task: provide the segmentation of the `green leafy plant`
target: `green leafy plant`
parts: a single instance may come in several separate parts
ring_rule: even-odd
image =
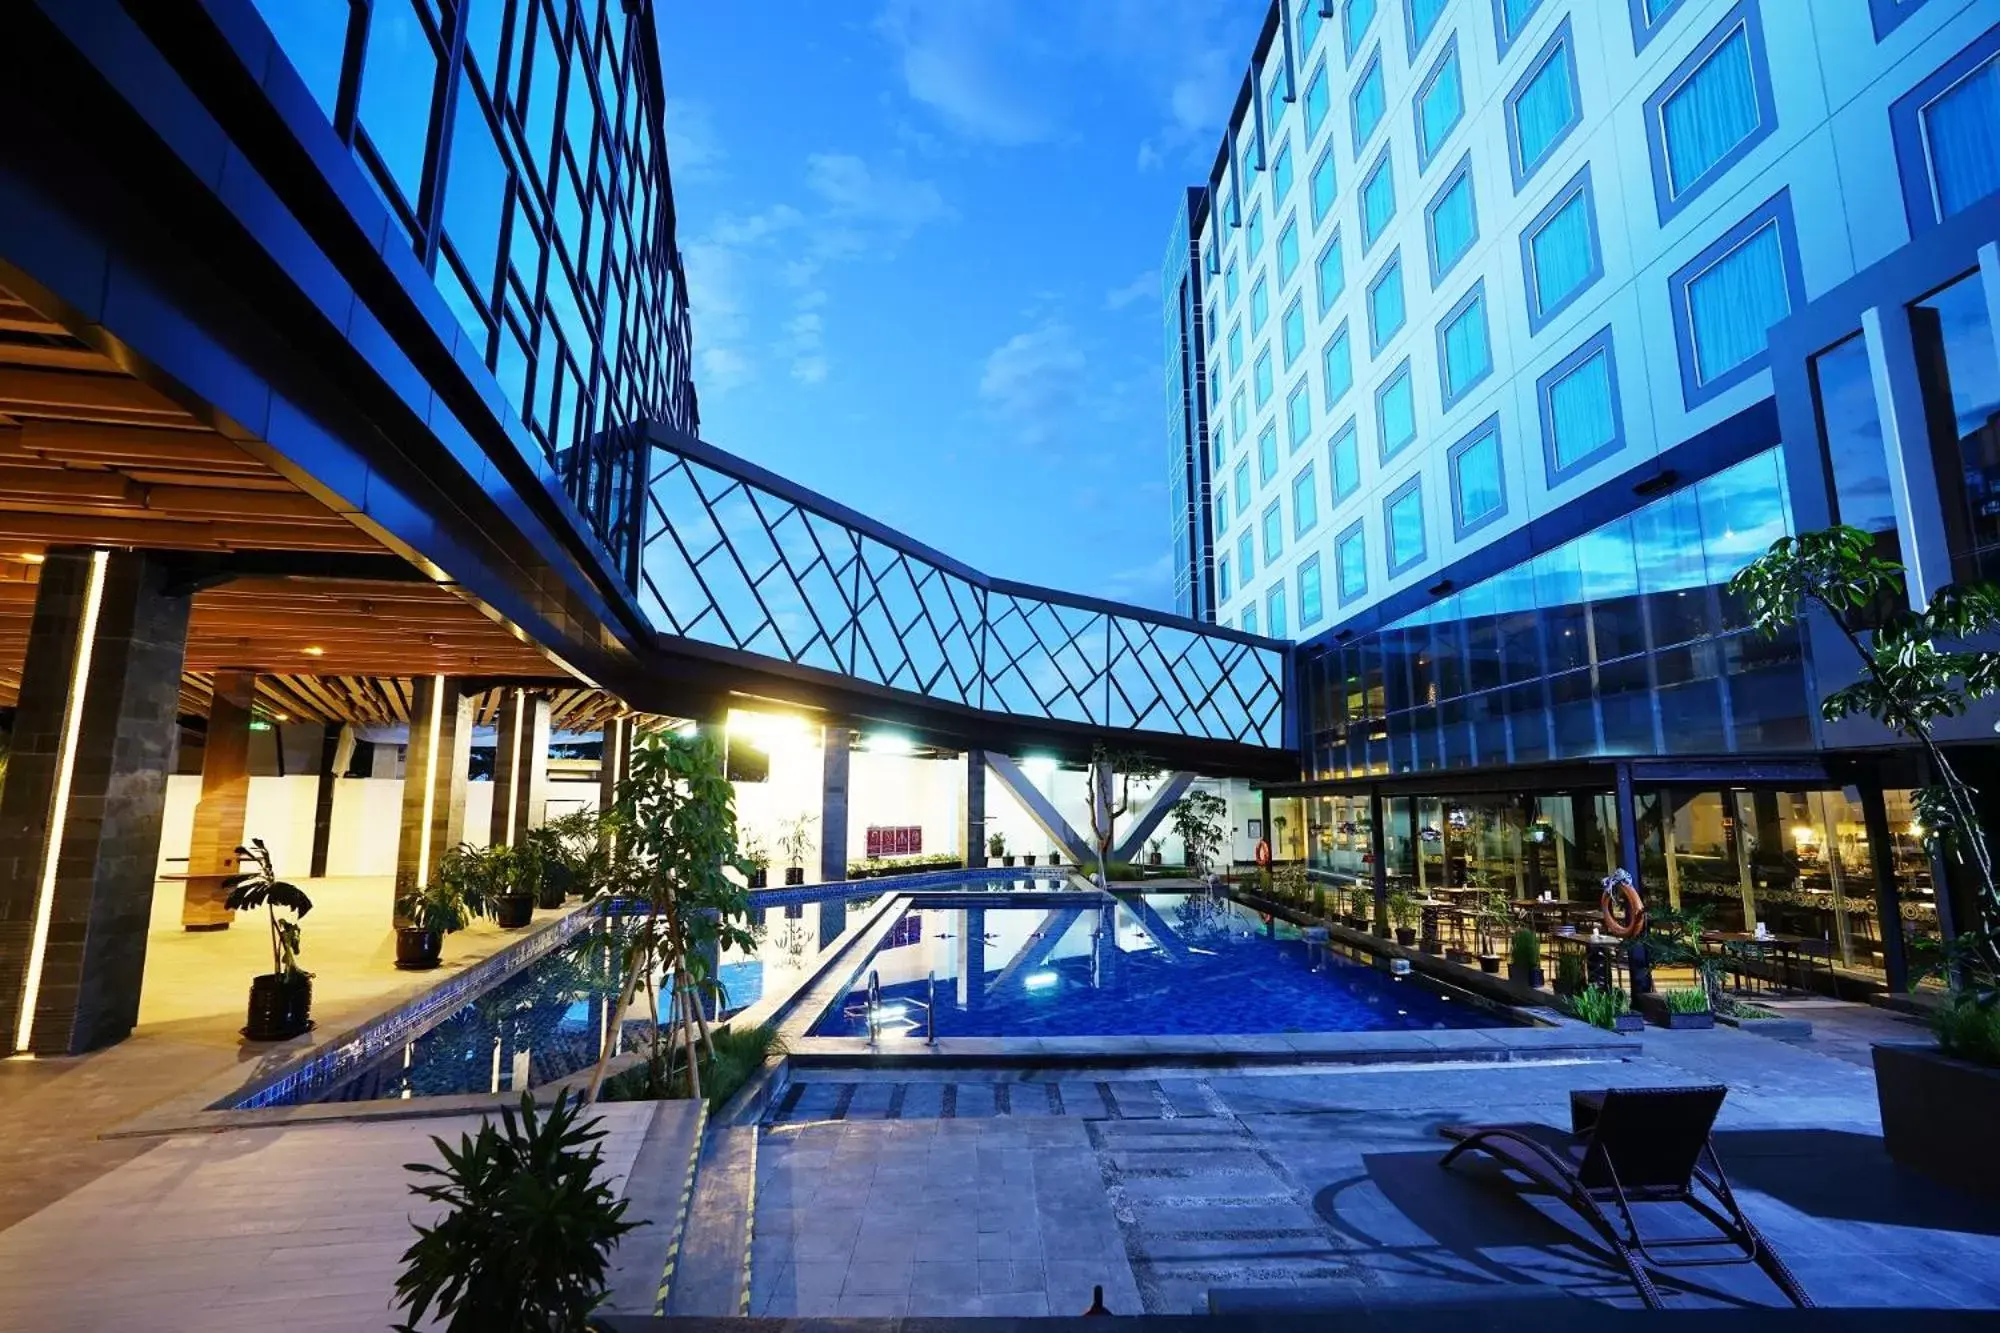
[[[396,908],[398,917],[409,922],[414,929],[450,934],[464,929],[475,914],[457,883],[440,878],[406,891],[398,897]]]
[[[777,840],[777,846],[787,859],[787,865],[795,869],[802,869],[814,845],[813,828],[819,817],[806,812],[801,812],[781,822],[781,832]]]
[[[1873,536],[1847,525],[1781,538],[1728,582],[1727,591],[1742,600],[1755,627],[1771,637],[1792,627],[1809,611],[1819,612],[1836,628],[1860,665],[1862,678],[1825,696],[1820,708],[1828,722],[1858,715],[1870,717],[1921,747],[1934,781],[1914,791],[1913,804],[1927,850],[1941,850],[1970,866],[1977,888],[1980,920],[1955,940],[1954,979],[1972,992],[1980,1005],[1990,1007],[2000,995],[2000,900],[1991,851],[1976,813],[1973,789],[1958,773],[1932,731],[1938,720],[1964,714],[1972,703],[2000,692],[2000,651],[1968,646],[2000,632],[2000,588],[1988,583],[1946,585],[1933,591],[1921,612],[1905,609],[1904,567],[1876,556]]]
[[[519,1109],[503,1108],[498,1128],[490,1118],[455,1146],[433,1137],[443,1164],[411,1163],[406,1169],[424,1178],[410,1192],[445,1209],[435,1224],[416,1224],[417,1239],[403,1254],[395,1302],[409,1317],[399,1328],[440,1327],[459,1333],[505,1330],[526,1333],[580,1332],[604,1297],[610,1250],[636,1223],[625,1220],[627,1207],[602,1176],[601,1124],[580,1119],[580,1104],[568,1097],[541,1111],[524,1092]]]
[[[998,859],[1005,856],[1007,851],[1007,842],[1004,832],[995,832],[987,837],[987,850],[990,857]]]
[[[1373,894],[1366,889],[1356,888],[1350,894],[1349,907],[1350,915],[1356,918],[1365,920],[1372,915],[1373,905]]]
[[[1558,956],[1556,967],[1556,990],[1561,995],[1571,995],[1583,989],[1586,977],[1586,970],[1582,959],[1575,954],[1566,952]]]
[[[1563,1007],[1573,1017],[1604,1029],[1615,1029],[1617,1017],[1629,1012],[1628,999],[1623,989],[1588,986],[1567,997]]]
[[[475,916],[492,914],[499,898],[512,894],[513,848],[505,846],[481,848],[463,842],[443,853],[434,880],[455,891],[467,912]]]
[[[2000,1006],[1981,1004],[1971,993],[1961,992],[1948,997],[1932,1016],[1933,1027],[1943,1054],[1991,1066],[2000,1066]]]
[[[1518,921],[1510,902],[1503,891],[1491,890],[1480,894],[1476,900],[1475,919],[1482,952],[1490,955],[1497,953],[1500,939],[1507,937]]]
[[[1710,1010],[1716,1009],[1723,990],[1721,961],[1702,947],[1702,938],[1715,907],[1714,903],[1693,903],[1684,898],[1682,906],[1650,908],[1647,940],[1654,966],[1685,967],[1694,973]]]
[[[270,853],[261,839],[252,839],[248,847],[240,846],[235,849],[239,864],[248,864],[253,868],[222,881],[227,893],[225,907],[232,911],[265,909],[273,954],[273,974],[283,977],[302,972],[298,959],[302,944],[300,923],[313,906],[309,897],[295,885],[276,878]],[[279,907],[291,914],[287,917],[278,916]]]
[[[1213,872],[1216,858],[1224,845],[1227,830],[1228,808],[1225,799],[1209,791],[1197,789],[1188,792],[1172,809],[1169,816],[1174,833],[1183,843],[1190,872],[1201,875]]]
[[[731,1026],[713,1032],[713,1051],[701,1089],[711,1111],[719,1110],[773,1056],[785,1054],[789,1048],[776,1029],[766,1026],[739,1028]],[[605,1101],[638,1100],[660,1095],[649,1083],[647,1067],[642,1065],[606,1079],[599,1099]],[[668,1096],[687,1096],[690,1088],[684,1058],[670,1071],[667,1082]]]
[[[1113,748],[1100,744],[1094,745],[1087,772],[1088,812],[1100,873],[1107,876],[1116,822],[1132,809],[1132,784],[1134,780],[1146,781],[1158,776],[1159,768],[1156,762],[1138,752]]]
[[[1393,926],[1399,930],[1413,929],[1418,921],[1419,911],[1416,899],[1406,890],[1399,889],[1390,893],[1387,900],[1387,912]]]
[[[1668,1011],[1675,1014],[1703,1014],[1712,1012],[1710,997],[1704,989],[1691,987],[1669,988],[1661,994]]]
[[[1515,968],[1525,972],[1532,972],[1540,966],[1540,938],[1532,928],[1522,926],[1515,930],[1510,943],[1510,961]]]

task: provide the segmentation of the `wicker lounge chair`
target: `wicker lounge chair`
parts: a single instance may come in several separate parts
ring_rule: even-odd
[[[1572,1133],[1539,1123],[1446,1127],[1440,1133],[1456,1142],[1439,1163],[1446,1168],[1464,1152],[1476,1149],[1552,1191],[1590,1224],[1624,1264],[1647,1307],[1662,1308],[1662,1299],[1648,1271],[1754,1262],[1796,1307],[1812,1307],[1810,1298],[1736,1202],[1709,1136],[1727,1089],[1714,1087],[1613,1090],[1572,1093]],[[1716,1234],[1645,1237],[1634,1214],[1634,1205],[1683,1204],[1715,1226]],[[1674,1251],[1706,1250],[1710,1253],[1669,1257]],[[1616,1210],[1623,1229],[1613,1223],[1610,1211]]]

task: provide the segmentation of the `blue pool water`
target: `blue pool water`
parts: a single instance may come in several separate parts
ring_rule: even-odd
[[[1267,922],[1250,907],[1205,895],[1122,895],[1114,906],[909,909],[863,968],[880,976],[887,1036],[922,1039],[923,1013],[906,1002],[927,999],[935,975],[939,1036],[1210,1035],[1493,1027],[1509,1025],[1502,1015],[1354,961],[1306,940],[1289,922]],[[864,996],[857,991],[829,1008],[810,1031],[817,1036],[866,1035]]]

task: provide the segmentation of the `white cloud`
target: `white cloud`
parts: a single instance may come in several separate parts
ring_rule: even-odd
[[[982,369],[977,392],[1020,442],[1034,447],[1045,443],[1077,415],[1089,362],[1068,323],[1052,319],[1027,332],[1016,334],[988,355]]]
[[[1173,567],[1171,552],[1163,552],[1147,563],[1112,572],[1099,580],[1092,591],[1111,600],[1143,605],[1168,606],[1172,587]]]
[[[926,224],[951,218],[953,212],[935,185],[874,168],[857,156],[849,154],[814,154],[807,160],[807,185],[821,198],[835,217],[866,223],[878,223],[905,237]]]
[[[724,346],[706,346],[697,355],[699,371],[698,387],[714,393],[725,393],[748,382],[753,377],[753,368],[747,358],[737,350]]]
[[[1120,310],[1137,302],[1158,294],[1160,289],[1160,280],[1157,274],[1146,272],[1139,275],[1131,282],[1107,293],[1105,299],[1106,309]]]
[[[794,380],[804,385],[818,385],[826,379],[829,369],[826,357],[814,355],[801,357],[795,360],[791,368],[791,374]]]
[[[726,157],[707,105],[693,100],[667,98],[664,105],[664,124],[669,147],[670,168],[675,178],[683,181],[707,179],[721,174],[720,168]]]
[[[1059,124],[1027,73],[1027,63],[1014,58],[1023,45],[1034,46],[1046,13],[1039,8],[1027,23],[1017,23],[1015,8],[1004,0],[953,0],[949,3],[919,3],[915,0],[891,0],[875,26],[895,50],[906,91],[912,99],[931,108],[956,130],[972,138],[1004,146],[1021,146],[1052,138]]]

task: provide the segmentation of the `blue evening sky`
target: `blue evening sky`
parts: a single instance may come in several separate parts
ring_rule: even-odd
[[[1180,191],[1205,176],[1266,5],[1260,0],[807,0],[706,4],[659,0],[671,162],[690,291],[704,437],[996,575],[1157,606],[1172,605],[1165,486],[1164,350],[1159,272]]]

